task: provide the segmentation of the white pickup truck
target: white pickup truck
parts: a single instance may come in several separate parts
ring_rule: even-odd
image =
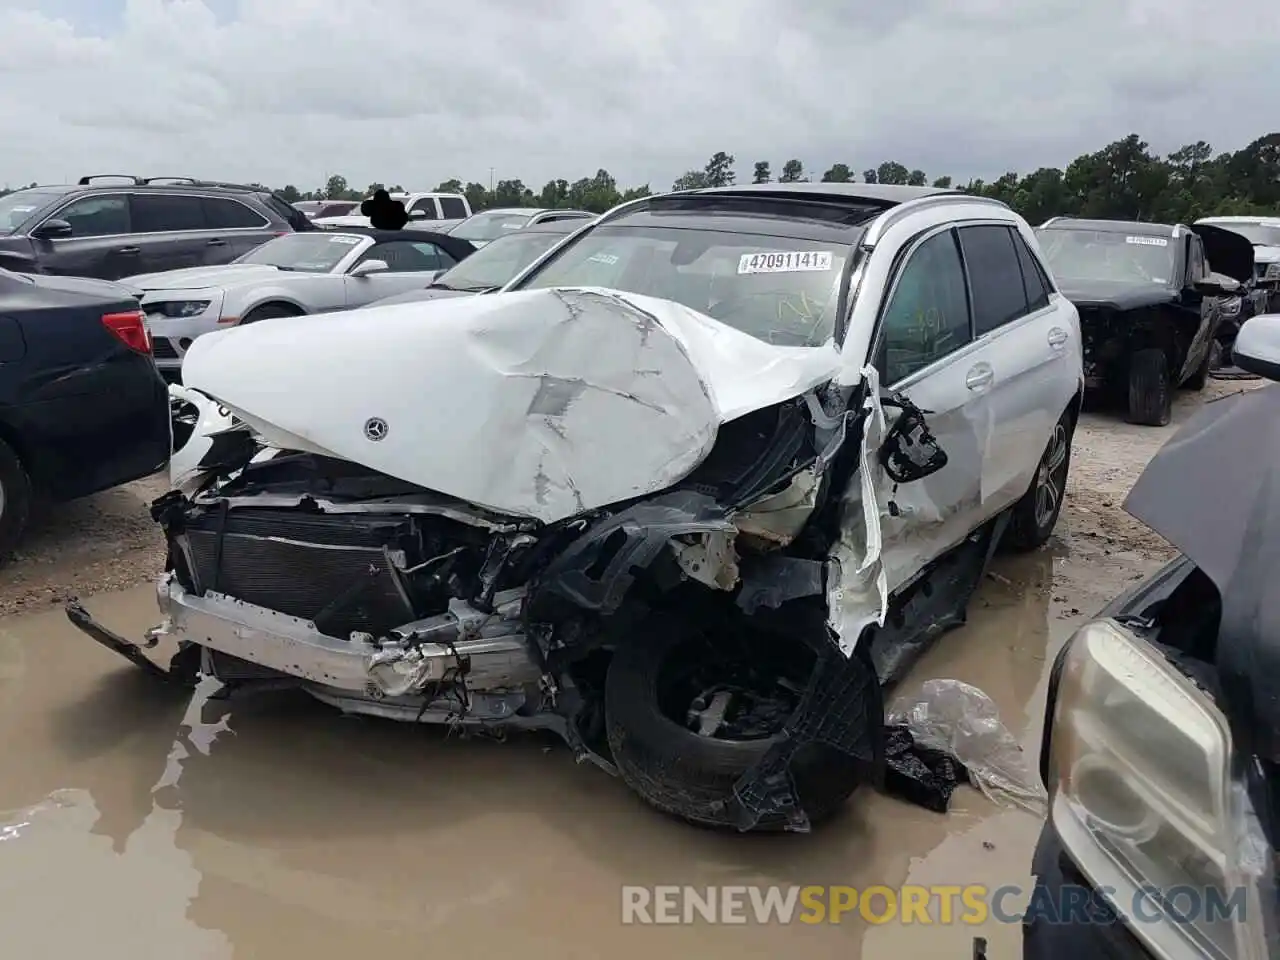
[[[420,192],[391,192],[390,197],[403,203],[412,223],[445,232],[473,214],[466,196],[456,193]],[[368,218],[358,214],[358,206],[352,214],[337,217],[317,218],[311,222],[319,226],[349,227],[354,226],[370,226]]]

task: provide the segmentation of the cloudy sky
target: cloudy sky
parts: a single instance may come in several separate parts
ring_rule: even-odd
[[[205,176],[313,188],[334,172],[361,186],[375,180],[428,190],[443,179],[520,178],[536,189],[553,176],[575,179],[606,167],[624,186],[647,182],[660,189],[719,149],[736,155],[740,179],[762,158],[778,169],[792,156],[817,173],[839,160],[859,171],[887,159],[960,179],[1066,163],[1078,154],[1136,130],[1162,153],[1199,138],[1229,150],[1280,127],[1280,6],[1276,0],[821,0],[473,0],[370,0],[0,0],[0,183],[59,182],[90,172]]]

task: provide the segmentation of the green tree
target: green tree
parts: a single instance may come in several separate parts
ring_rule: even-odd
[[[877,182],[882,184],[901,185],[907,184],[910,175],[908,169],[903,165],[895,161],[886,161],[877,167]]]
[[[434,192],[443,193],[464,193],[464,186],[461,180],[455,178],[446,180],[437,185]],[[397,186],[397,190],[401,189]]]
[[[645,197],[652,196],[653,194],[648,183],[641,186],[632,188],[625,191],[620,198],[619,202],[627,202]]]
[[[491,194],[490,207],[509,207],[532,206],[534,197],[531,191],[527,189],[520,179],[507,179],[498,181]]]
[[[733,168],[735,157],[719,150],[710,158],[704,168],[706,187],[722,187],[732,185],[735,181],[735,174]]]
[[[290,204],[298,202],[302,199],[302,194],[298,191],[297,187],[291,184],[286,184],[279,192],[281,199]]]
[[[704,170],[688,170],[673,182],[672,191],[678,191],[704,188],[708,186],[707,175]]]
[[[909,174],[907,180],[907,184],[911,186],[925,186],[927,178],[925,172],[918,169],[914,169]]]
[[[803,166],[800,160],[796,159],[790,159],[784,164],[781,176],[779,178],[779,182],[786,183],[800,182],[804,180],[804,175]]]
[[[556,179],[547,182],[540,191],[538,197],[540,206],[548,208],[559,208],[568,206],[569,188],[568,180]]]
[[[488,189],[480,182],[468,182],[463,191],[469,205],[473,212],[479,212],[492,206]]]
[[[350,191],[346,179],[340,175],[335,174],[329,177],[323,190],[325,199],[337,200],[346,199]]]
[[[821,182],[832,182],[845,183],[852,182],[854,178],[852,172],[847,164],[841,163],[835,163],[822,175]]]
[[[388,189],[385,184],[374,182],[367,186],[362,197],[371,197],[376,191],[380,189],[384,190]]]
[[[942,176],[933,181],[932,186],[939,189],[950,189],[952,186],[952,178],[949,176]]]
[[[753,184],[761,184],[770,182],[771,178],[770,161],[758,161],[754,163]]]
[[[868,169],[863,172],[863,179],[865,183],[872,184],[878,183],[878,175],[876,169]]]

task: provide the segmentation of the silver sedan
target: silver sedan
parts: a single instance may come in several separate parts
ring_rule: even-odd
[[[139,290],[159,369],[171,383],[179,380],[183,355],[197,336],[220,329],[276,317],[328,312],[362,306],[378,299],[426,286],[433,278],[469,256],[476,248],[470,242],[445,235],[410,229],[391,231],[354,228],[298,232],[278,237],[226,265],[177,270],[128,278],[121,282]]]

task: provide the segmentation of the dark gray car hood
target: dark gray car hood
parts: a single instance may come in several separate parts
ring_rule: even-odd
[[[1254,754],[1280,763],[1280,590],[1275,589],[1276,571],[1280,569],[1280,396],[1280,386],[1271,385],[1206,403],[1153,458],[1125,500],[1124,508],[1179,549],[1215,584],[1221,594],[1223,607],[1216,656],[1222,696],[1220,705],[1231,721],[1234,733]]]
[[[1078,307],[1107,308],[1118,311],[1124,311],[1173,302],[1178,299],[1178,292],[1163,284],[1142,280],[1128,281],[1091,280],[1074,278],[1060,283],[1060,292]]]

